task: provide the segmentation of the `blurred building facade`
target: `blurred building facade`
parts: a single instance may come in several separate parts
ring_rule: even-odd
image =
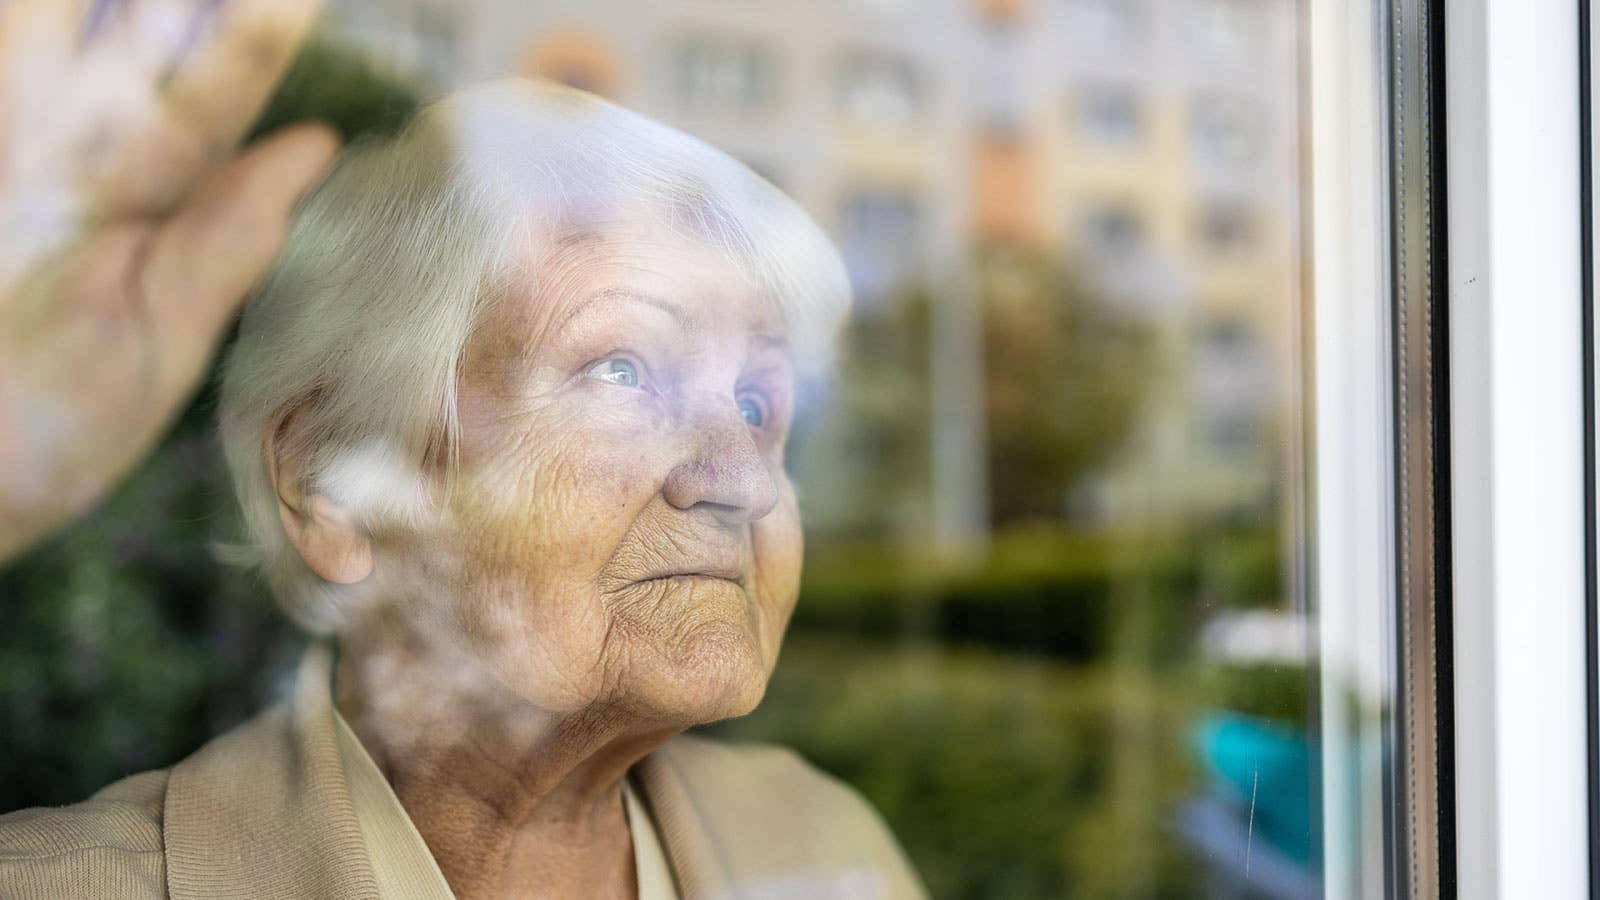
[[[542,0],[345,0],[330,11],[333,27],[441,88],[515,72],[553,78],[602,95],[696,135],[744,161],[801,202],[840,244],[863,310],[868,313],[917,284],[936,286],[933,463],[934,531],[961,538],[984,529],[981,393],[976,383],[979,318],[971,307],[973,247],[1010,242],[1062,255],[1109,299],[1139,311],[1155,324],[1168,372],[1127,454],[1062,507],[1099,520],[1208,514],[1277,516],[1295,422],[1300,308],[1298,51],[1295,6],[1290,0],[830,0],[782,9],[740,0]]]

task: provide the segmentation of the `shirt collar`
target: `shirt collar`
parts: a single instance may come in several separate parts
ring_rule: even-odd
[[[162,815],[169,893],[176,900],[223,895],[256,895],[268,888],[285,896],[397,897],[448,898],[453,896],[428,848],[377,765],[333,705],[331,686],[336,649],[328,641],[315,641],[306,649],[287,700],[213,741],[172,768]],[[692,861],[705,855],[699,841],[675,836],[664,845],[651,812],[665,804],[668,815],[681,816],[675,795],[658,799],[655,789],[663,780],[659,774],[640,783],[641,792],[624,785],[641,900],[676,900],[678,893],[667,853]],[[639,773],[655,771],[648,757]]]

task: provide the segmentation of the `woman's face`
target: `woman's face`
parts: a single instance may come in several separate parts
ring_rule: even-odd
[[[748,712],[762,696],[797,594],[803,546],[795,495],[784,468],[784,448],[794,406],[794,375],[779,313],[726,259],[708,248],[645,228],[568,242],[532,267],[536,283],[492,308],[470,344],[459,389],[459,473],[450,504],[450,524],[428,567],[453,587],[442,605],[429,604],[509,689],[549,709],[574,710],[606,704],[647,720],[696,723]]]

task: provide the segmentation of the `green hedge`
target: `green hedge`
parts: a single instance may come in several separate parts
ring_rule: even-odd
[[[1276,607],[1282,604],[1276,534],[1265,529],[1176,534],[1158,537],[1076,532],[1060,528],[1039,527],[996,535],[980,562],[964,566],[875,542],[820,542],[810,550],[793,628],[799,631],[846,632],[886,638],[905,635],[1033,653],[1082,662],[1118,655],[1173,662],[1188,655],[1203,616],[1220,607]]]
[[[786,644],[767,698],[753,715],[706,729],[721,738],[780,742],[858,788],[884,816],[935,897],[1204,897],[1203,860],[1197,860],[1172,830],[1176,809],[1203,787],[1189,739],[1194,726],[1206,712],[1238,706],[1229,692],[1243,687],[1247,698],[1262,673],[1193,666],[1164,671],[1106,663],[1078,666],[1026,656],[908,642],[885,642],[835,635],[796,634]],[[1269,674],[1275,689],[1297,687],[1302,699],[1307,685],[1304,670],[1281,667]]]
[[[721,738],[766,740],[793,747],[815,764],[857,787],[886,819],[935,897],[1061,897],[1114,877],[1077,854],[1077,840],[1118,777],[1118,741],[1116,686],[1104,672],[1088,673],[976,651],[952,651],[933,646],[881,644],[848,639],[795,636],[786,646],[767,699],[755,714],[711,729]],[[1163,880],[1181,884],[1188,873],[1181,851],[1142,840],[1124,849],[1171,875]],[[1145,750],[1164,759],[1156,771],[1177,772],[1183,763],[1175,729],[1166,739],[1142,740]],[[1127,812],[1149,822],[1162,814],[1149,803]],[[1101,861],[1112,869],[1124,868],[1108,856]]]

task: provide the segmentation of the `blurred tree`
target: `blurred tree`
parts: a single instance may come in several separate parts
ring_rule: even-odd
[[[791,441],[790,457],[808,531],[834,538],[895,535],[918,539],[928,515],[930,397],[928,389],[928,329],[930,297],[923,290],[913,290],[891,304],[855,312],[841,336],[833,381],[824,388],[826,394],[808,404],[811,413],[798,423]]]
[[[978,255],[978,299],[983,311],[984,390],[991,524],[998,530],[1029,519],[1061,519],[1071,490],[1115,455],[1134,424],[1154,378],[1157,359],[1151,325],[1136,314],[1112,307],[1061,262],[1037,251],[990,247]],[[925,538],[931,508],[929,334],[931,294],[917,287],[891,303],[876,303],[852,317],[841,339],[836,380],[824,405],[826,416],[796,437],[794,473],[801,488],[808,525],[821,537],[899,536],[914,544]]]
[[[128,773],[172,763],[260,708],[294,660],[301,638],[272,608],[264,588],[254,576],[220,564],[210,551],[214,541],[234,539],[241,533],[215,428],[216,370],[153,454],[95,510],[0,571],[0,747],[0,809],[71,802]],[[392,133],[416,108],[416,89],[383,74],[363,53],[325,37],[309,39],[251,133],[255,136],[292,122],[314,119],[329,123],[347,140]]]
[[[1155,371],[1154,339],[1149,323],[1132,312],[1115,308],[1057,260],[1025,249],[991,248],[980,255],[979,280],[984,313],[984,361],[991,519],[996,528],[1032,518],[1062,517],[1068,493],[1084,475],[1098,470],[1118,451],[1138,416]]]

